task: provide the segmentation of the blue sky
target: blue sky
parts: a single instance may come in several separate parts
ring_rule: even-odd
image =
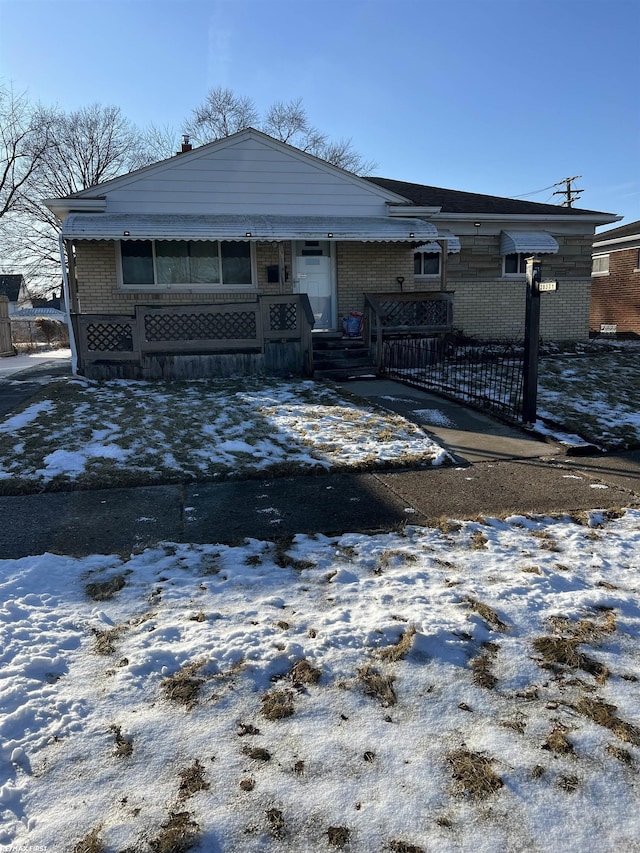
[[[519,196],[546,188],[568,176],[581,175],[575,186],[584,190],[578,207],[622,214],[625,222],[640,219],[640,2],[634,0],[412,0],[113,0],[0,0],[0,80],[44,103],[71,109],[95,102],[118,105],[135,123],[175,126],[177,145],[184,119],[213,86],[224,86],[253,99],[260,110],[277,100],[302,99],[313,123],[334,138],[350,138],[363,157],[377,161],[375,174],[432,185],[505,196]],[[560,200],[548,189],[527,197],[542,202]]]

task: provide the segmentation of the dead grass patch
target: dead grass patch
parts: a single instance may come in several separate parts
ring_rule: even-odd
[[[476,685],[488,689],[494,689],[497,683],[497,679],[492,671],[493,664],[499,647],[493,643],[484,643],[482,653],[471,660],[471,665],[473,676],[473,680]]]
[[[94,641],[93,650],[95,654],[102,656],[108,656],[116,652],[115,642],[119,638],[121,631],[121,627],[115,627],[104,631],[97,629],[92,629],[94,636]]]
[[[417,632],[416,626],[410,626],[406,631],[402,632],[397,642],[393,645],[380,650],[379,655],[382,660],[390,662],[396,662],[404,658],[411,650],[413,643],[413,639]]]
[[[539,540],[539,548],[542,550],[546,550],[552,552],[558,552],[562,550],[554,538],[547,530],[533,530],[529,532],[531,536]]]
[[[385,708],[397,704],[397,697],[393,687],[394,676],[385,676],[368,664],[358,672],[358,679],[361,683],[365,694],[379,700]]]
[[[509,626],[500,618],[495,610],[489,606],[471,597],[466,597],[464,601],[472,611],[476,613],[495,630],[499,632],[506,632]]]
[[[473,535],[471,539],[471,546],[470,546],[472,550],[481,550],[486,549],[488,543],[488,539],[484,533],[480,530],[476,530]]]
[[[628,750],[613,744],[607,744],[606,748],[606,752],[624,764],[630,765],[634,763],[633,757]]]
[[[287,690],[273,690],[263,695],[261,699],[262,706],[260,711],[267,720],[274,721],[292,716],[294,712],[293,693]]]
[[[578,702],[571,706],[577,713],[590,719],[597,724],[612,731],[619,739],[636,746],[640,746],[640,729],[633,725],[623,720],[614,713],[618,708],[597,698],[581,697]]]
[[[76,844],[73,849],[73,853],[103,853],[106,849],[104,845],[99,838],[99,833],[102,827],[100,826],[95,828]]]
[[[180,784],[178,794],[179,801],[186,799],[201,791],[210,789],[210,783],[206,782],[204,776],[204,768],[198,759],[195,759],[193,764],[189,767],[179,772]]]
[[[563,775],[559,777],[557,782],[558,786],[567,792],[572,793],[577,790],[580,784],[580,780],[578,777],[571,775],[567,776]]]
[[[97,581],[86,584],[85,589],[86,594],[92,599],[96,601],[106,601],[111,599],[115,593],[126,587],[126,574],[121,573],[111,577],[104,581]]]
[[[545,636],[533,639],[533,648],[543,657],[538,663],[543,668],[557,670],[562,668],[579,669],[594,676],[597,682],[603,684],[609,674],[607,667],[603,664],[586,655],[578,650],[578,646],[584,641],[574,638]]]
[[[479,799],[484,799],[499,790],[503,785],[503,781],[493,770],[491,766],[494,761],[482,754],[469,751],[465,747],[447,755],[447,759],[451,766],[456,792]]]
[[[566,729],[557,725],[548,736],[541,748],[559,754],[564,755],[575,754],[574,747],[566,737]]]
[[[349,842],[350,834],[350,830],[346,827],[340,826],[338,827],[329,827],[327,830],[328,843],[332,846],[341,847],[345,846]]]
[[[184,705],[188,711],[197,703],[200,688],[206,679],[194,676],[204,665],[206,661],[196,661],[184,666],[174,674],[163,681],[162,685],[166,698],[173,702]]]
[[[161,831],[155,838],[148,841],[150,847],[153,853],[184,853],[194,847],[198,840],[200,828],[190,812],[183,812],[171,812],[166,823],[161,825]]]
[[[239,784],[240,788],[245,792],[251,792],[255,787],[255,780],[250,778],[246,778],[241,780]]]
[[[273,808],[266,811],[266,817],[270,832],[275,838],[280,839],[284,836],[285,830],[285,821],[281,810]]]
[[[301,659],[294,664],[289,674],[294,686],[317,684],[320,679],[322,674],[321,670],[315,667],[305,659]]]
[[[445,536],[453,532],[459,532],[463,526],[460,522],[446,518],[447,517],[442,517],[437,520],[435,525]]]
[[[114,734],[115,742],[115,754],[119,757],[129,757],[133,752],[133,746],[131,738],[125,737],[122,733],[120,725],[112,724],[109,730]]]
[[[388,846],[389,853],[426,853],[421,847],[402,841],[392,840]],[[449,821],[444,825],[450,826]]]
[[[243,748],[242,753],[252,759],[265,762],[271,760],[271,755],[268,750],[260,747],[249,747],[247,746]]]

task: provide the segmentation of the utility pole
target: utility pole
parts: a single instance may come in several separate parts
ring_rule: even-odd
[[[565,199],[560,206],[571,208],[574,201],[576,201],[584,190],[580,189],[572,189],[571,183],[581,178],[583,176],[572,176],[564,179],[553,185],[558,186],[565,185],[565,189],[556,191],[552,195],[564,195]]]

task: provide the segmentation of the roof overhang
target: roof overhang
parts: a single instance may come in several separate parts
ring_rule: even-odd
[[[252,241],[319,240],[366,242],[396,242],[417,243],[437,239],[438,231],[434,225],[423,220],[410,218],[318,216],[235,215],[182,215],[108,214],[72,213],[65,218],[62,227],[63,238],[73,240],[248,240]]]
[[[85,199],[71,198],[65,198],[43,199],[42,202],[61,220],[71,212],[82,212],[86,213],[95,212],[101,212],[105,210],[107,202],[105,196]]]
[[[517,253],[528,254],[554,254],[558,252],[559,246],[554,237],[547,232],[543,231],[506,231],[502,230],[500,240],[500,254],[505,255]]]
[[[438,229],[438,240],[446,241],[447,254],[460,253],[461,249],[460,239],[450,231],[445,229]],[[442,251],[440,243],[431,241],[416,247],[414,251],[437,253]]]

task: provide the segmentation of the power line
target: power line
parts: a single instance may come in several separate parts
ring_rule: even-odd
[[[551,189],[559,184],[554,184],[547,187],[541,189],[517,196],[508,197],[514,199],[519,199],[538,194],[550,189]]]

